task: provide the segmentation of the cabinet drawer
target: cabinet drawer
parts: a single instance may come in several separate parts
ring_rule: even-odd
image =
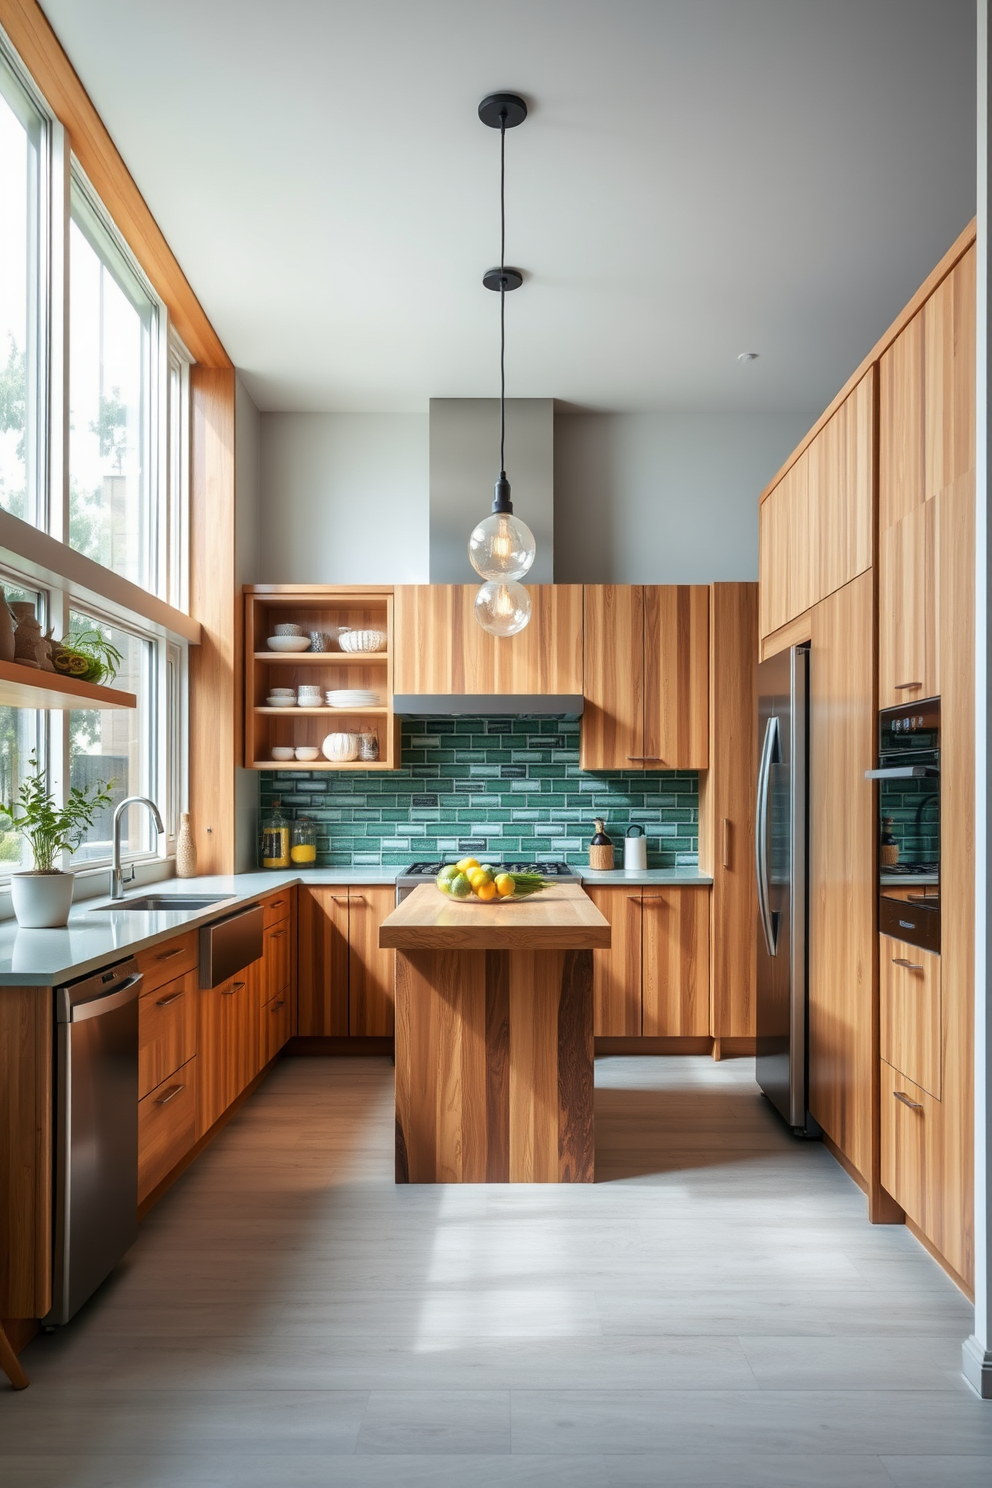
[[[263,922],[265,929],[289,917],[291,910],[293,889],[286,889],[262,901]]]
[[[142,996],[147,995],[158,988],[196,968],[198,964],[198,951],[197,932],[194,930],[153,946],[137,954],[136,958],[139,970],[143,977]]]
[[[263,955],[261,964],[263,983],[262,1001],[268,1001],[271,997],[289,987],[291,976],[291,925],[287,919],[265,929],[263,933]]]
[[[261,1020],[259,1034],[262,1067],[274,1057],[287,1041],[291,1032],[291,1001],[288,990],[272,999],[261,1010]]]
[[[196,1078],[197,1062],[195,1056],[142,1099],[138,1106],[138,1197],[140,1202],[152,1191],[192,1147],[196,1139]]]
[[[880,951],[880,1054],[890,1066],[936,1099],[941,1098],[941,961],[940,956],[882,935],[879,939]]]
[[[940,1104],[885,1062],[881,1061],[880,1093],[881,1115],[881,1180],[883,1186],[921,1229],[928,1233],[932,1203],[928,1190],[928,1149],[934,1145],[938,1134],[934,1129],[939,1122]]]
[[[197,978],[194,970],[183,976],[141,996],[139,1003],[139,1098],[142,1098],[194,1056],[197,1051]]]

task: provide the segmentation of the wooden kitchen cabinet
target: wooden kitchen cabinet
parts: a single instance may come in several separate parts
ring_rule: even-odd
[[[197,1137],[202,1136],[220,1117],[254,1075],[257,1058],[257,1018],[248,973],[242,972],[215,987],[200,991],[198,1055],[199,1065],[197,1113]]]
[[[879,935],[880,972],[880,1056],[895,1070],[937,1099],[941,1097],[941,960],[940,955]]]
[[[706,769],[708,761],[709,586],[679,586],[586,585],[583,600],[585,706],[581,725],[580,766],[589,770],[649,770]]]
[[[197,1138],[197,1102],[196,1079],[198,1061],[195,1055],[141,1098],[138,1107],[138,1202],[142,1202],[172,1170],[193,1146]]]
[[[879,534],[879,706],[883,708],[938,696],[941,690],[938,669],[938,598],[937,587],[939,496],[915,506]]]
[[[395,663],[394,684],[395,694],[582,694],[582,587],[577,585],[526,585],[532,601],[532,617],[523,631],[510,638],[496,638],[482,629],[475,620],[474,607],[479,585],[398,585],[394,592]]]
[[[594,1034],[598,1037],[707,1037],[709,1029],[709,887],[621,887],[587,886],[586,893],[611,925],[612,948],[593,952]]]
[[[139,1002],[139,1100],[197,1054],[198,977],[195,969],[183,976],[141,995]]]
[[[302,1036],[391,1037],[394,1024],[393,1004],[394,952],[378,948],[378,927],[395,905],[394,886],[302,886],[299,907],[299,1031]]]

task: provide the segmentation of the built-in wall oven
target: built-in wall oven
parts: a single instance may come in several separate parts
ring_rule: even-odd
[[[934,952],[940,952],[940,850],[941,846],[940,759],[940,699],[932,699],[882,710],[879,715],[879,766],[866,774],[879,782],[879,932]]]

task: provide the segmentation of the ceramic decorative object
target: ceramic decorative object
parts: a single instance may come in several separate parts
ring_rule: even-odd
[[[347,762],[356,759],[359,753],[359,735],[351,733],[331,733],[326,736],[322,745],[322,751],[326,759],[332,762]]]
[[[645,871],[647,867],[647,840],[642,826],[632,823],[627,830],[624,843],[624,861],[623,866],[626,871]]]
[[[180,815],[180,824],[176,842],[176,877],[181,878],[194,878],[197,872],[197,853],[191,825],[190,813],[185,812]]]
[[[14,639],[15,643],[14,659],[20,664],[31,667],[39,667],[38,648],[42,638],[42,628],[36,616],[33,602],[14,602],[9,606],[17,622]]]
[[[362,732],[359,739],[359,759],[363,761],[372,762],[379,760],[379,743],[376,731],[373,729]]]
[[[589,848],[590,868],[594,870],[607,871],[614,869],[614,851],[612,841],[606,833],[604,820],[597,817],[594,821],[596,831]]]
[[[381,651],[386,641],[386,636],[385,632],[369,629],[361,630],[342,627],[338,634],[338,640],[341,650],[347,653],[373,653]]]
[[[19,927],[32,929],[61,927],[67,924],[74,888],[74,874],[65,872],[26,872],[13,874],[10,879],[12,904]]]
[[[8,607],[3,589],[0,586],[0,661],[13,661],[15,656],[15,639],[12,615]]]
[[[326,652],[329,648],[329,637],[325,632],[309,632],[309,637],[311,645],[311,651],[318,653]]]
[[[292,653],[308,651],[311,643],[307,636],[297,635],[275,635],[268,638],[266,644],[270,650],[282,653]]]

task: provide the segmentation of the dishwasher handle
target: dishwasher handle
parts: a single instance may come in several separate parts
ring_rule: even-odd
[[[124,1006],[138,998],[143,977],[139,972],[129,977],[112,992],[78,1003],[70,1008],[68,1022],[77,1023],[101,1016]]]

